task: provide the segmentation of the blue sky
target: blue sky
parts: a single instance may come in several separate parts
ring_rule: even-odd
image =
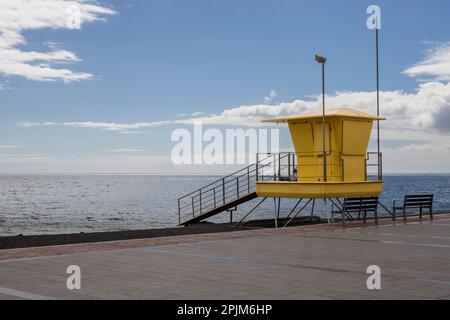
[[[392,160],[386,164],[389,172],[450,172],[447,158],[450,147],[445,144],[450,127],[437,126],[439,115],[450,115],[447,69],[439,73],[430,64],[430,59],[446,66],[450,37],[450,3],[445,0],[419,1],[364,1],[360,0],[328,1],[234,1],[136,0],[120,1],[104,0],[93,3],[104,11],[94,11],[95,19],[83,22],[81,30],[69,30],[62,24],[41,28],[30,22],[17,31],[24,39],[21,43],[5,45],[0,51],[15,49],[11,62],[21,53],[38,52],[45,53],[65,51],[75,54],[79,59],[61,58],[57,61],[46,58],[32,60],[29,64],[45,63],[50,69],[67,69],[85,79],[73,81],[62,76],[44,79],[31,79],[28,71],[12,72],[4,60],[0,68],[0,172],[63,173],[83,172],[164,173],[172,170],[165,162],[173,145],[169,134],[184,123],[150,126],[137,130],[114,131],[101,129],[97,126],[80,127],[81,123],[98,123],[130,124],[185,119],[177,115],[202,112],[204,117],[210,118],[243,106],[251,106],[259,110],[264,107],[264,99],[273,89],[278,94],[266,104],[275,105],[302,101],[306,104],[320,92],[320,72],[312,57],[317,53],[327,56],[327,92],[333,96],[336,92],[369,93],[375,89],[374,54],[374,32],[366,29],[367,5],[376,4],[382,8],[382,88],[391,99],[386,106],[407,104],[417,98],[422,109],[428,107],[423,98],[415,96],[423,85],[423,96],[431,95],[440,101],[418,117],[405,122],[401,118],[405,110],[384,110],[392,120],[386,127],[385,145]],[[57,20],[68,0],[52,0],[62,5],[54,7],[55,17],[44,11],[45,21]],[[338,96],[329,101],[339,106],[352,103],[356,96]],[[411,67],[424,65],[435,71],[405,73]],[[25,19],[35,20],[33,7],[23,8]],[[438,152],[434,163],[419,157],[424,153]],[[9,12],[6,3],[0,3],[0,17],[8,17]],[[2,33],[11,29],[7,19],[0,27]],[[213,123],[218,126],[230,125],[226,120],[220,125],[218,118]],[[356,103],[369,111],[372,106]]]

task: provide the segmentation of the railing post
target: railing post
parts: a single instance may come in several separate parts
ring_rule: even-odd
[[[261,181],[264,182],[265,166],[266,165],[262,164],[261,169]],[[269,159],[267,156],[263,161]]]
[[[181,224],[181,210],[180,199],[178,199],[178,208],[179,220],[179,224]]]
[[[378,156],[379,162],[378,169],[379,181],[382,181],[383,179],[383,161],[382,157],[383,159],[382,153],[379,153]]]
[[[249,195],[250,193],[250,167],[248,167],[247,170],[247,176],[248,190]]]
[[[226,203],[226,199],[225,184],[225,179],[226,178],[222,179],[222,185],[223,201],[224,206]]]
[[[237,182],[237,198],[238,200],[240,196],[239,183],[239,178],[238,176],[236,180]]]
[[[291,179],[291,156],[292,155],[288,154],[288,178],[290,182]]]
[[[192,197],[192,214],[195,219],[195,212],[194,201],[194,197]]]
[[[200,188],[199,194],[199,198],[200,212],[200,216],[202,213],[202,191]]]
[[[368,154],[365,160],[365,181],[368,181],[368,159],[370,156],[370,154]]]
[[[297,158],[297,154],[295,153],[292,154],[292,160],[291,158],[292,164],[292,174],[294,178],[297,182],[298,181],[298,177],[299,171],[298,173],[299,169],[297,163],[298,159]],[[296,173],[298,174],[295,174]]]
[[[274,174],[274,181],[276,181],[276,156],[274,153],[272,157],[273,158],[273,162]]]
[[[259,180],[259,153],[257,153],[256,158],[256,182],[260,181]]]
[[[216,188],[213,189],[214,193],[214,208],[217,208],[216,199]]]
[[[281,154],[282,153],[278,154],[278,180],[280,179],[281,175]]]

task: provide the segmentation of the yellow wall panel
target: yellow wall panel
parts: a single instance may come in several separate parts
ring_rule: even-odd
[[[295,149],[297,153],[314,153],[314,136],[313,127],[311,123],[290,123],[289,126],[291,134]]]
[[[315,123],[314,126],[314,139],[315,137],[314,144],[314,151],[317,153],[323,152],[323,127],[322,123]],[[330,152],[331,149],[330,144],[330,127],[329,123],[325,123],[325,140],[326,152]]]
[[[342,155],[366,155],[369,141],[372,129],[373,122],[363,121],[343,120],[343,142]]]
[[[343,156],[344,172],[344,181],[352,182],[357,181],[366,181],[366,177],[365,156]]]

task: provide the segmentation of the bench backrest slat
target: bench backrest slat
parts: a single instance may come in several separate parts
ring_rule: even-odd
[[[374,197],[366,197],[362,198],[349,198],[344,200],[344,204],[343,205],[344,211],[349,212],[347,213],[358,212],[367,212],[376,211],[378,207],[378,198]]]
[[[434,197],[434,195],[406,195],[405,198],[404,203],[404,207],[427,207],[432,206]]]
[[[433,195],[407,195],[406,194],[405,199],[431,199],[435,196]]]

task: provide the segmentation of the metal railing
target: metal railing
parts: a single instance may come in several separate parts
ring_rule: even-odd
[[[256,188],[258,164],[256,163],[227,176],[182,197],[178,199],[178,205],[179,223],[181,224],[183,221],[200,216],[210,211],[226,205],[241,198],[256,192]]]
[[[282,181],[289,182],[298,181],[298,178],[305,181],[324,181],[323,172],[324,164],[321,160],[317,162],[315,158],[323,158],[323,152],[314,152],[310,153],[290,153],[268,154],[258,154],[257,159],[263,158],[265,160],[258,160],[257,170],[258,172],[257,181]],[[331,152],[327,152],[327,161],[325,165],[327,169],[327,177],[329,181],[344,181],[344,160],[341,153]],[[382,154],[375,152],[368,152],[365,161],[365,181],[371,180],[382,181]]]
[[[324,165],[327,169],[327,176],[328,180],[333,180],[341,178],[343,166],[340,153],[327,152],[327,158],[328,160],[326,164],[322,162],[317,162],[316,159],[323,159],[323,152],[313,152],[309,153],[288,153],[272,154],[259,165],[258,172],[259,172],[258,181],[273,181],[296,182],[300,178],[305,181],[324,181],[323,173]],[[257,157],[264,156],[265,155],[260,155]],[[298,159],[302,159],[300,163]]]
[[[369,152],[367,153],[366,162],[366,180],[370,180],[374,178],[375,176],[378,181],[383,181],[383,155],[382,153],[374,152]],[[376,172],[374,173],[369,172],[370,167],[371,168],[376,168]],[[371,162],[375,156],[376,160],[376,162]]]

